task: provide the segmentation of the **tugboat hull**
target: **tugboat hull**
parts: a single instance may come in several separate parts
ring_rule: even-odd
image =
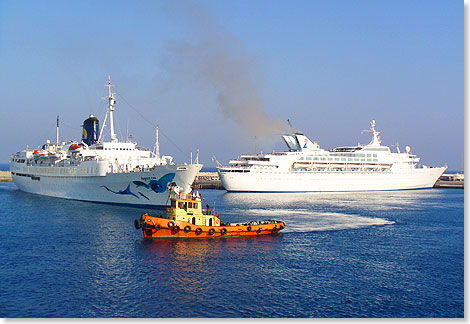
[[[220,237],[229,237],[252,236],[274,234],[285,228],[285,223],[281,221],[269,221],[255,222],[258,224],[234,225],[230,225],[226,226],[222,225],[209,226],[195,225],[185,221],[168,219],[150,216],[144,214],[140,219],[136,219],[134,224],[137,229],[141,228],[145,239],[156,238],[197,238]]]

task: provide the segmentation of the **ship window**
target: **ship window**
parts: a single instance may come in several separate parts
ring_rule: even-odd
[[[316,157],[315,156],[314,160],[318,160],[320,158]]]
[[[371,157],[371,154],[367,154],[367,157]]]
[[[195,225],[196,223],[196,219],[194,216],[192,219],[192,224]]]
[[[353,158],[348,158],[348,161],[353,161]]]
[[[321,159],[322,161],[326,160],[326,158],[322,157]]]
[[[354,158],[354,161],[359,161],[359,159],[358,158]]]
[[[171,200],[171,207],[176,208],[176,201],[175,200]]]
[[[339,158],[336,158],[333,160],[338,161],[339,161]]]
[[[191,202],[188,203],[188,208],[193,208],[193,203]]]
[[[312,158],[313,157],[310,156],[306,157],[306,160],[312,160]]]
[[[373,157],[377,157],[377,154],[373,154]]]
[[[193,208],[197,209],[198,207],[198,203],[194,203],[193,206]]]
[[[341,158],[341,161],[346,161],[346,158]]]
[[[209,226],[212,226],[212,223],[213,221],[211,217],[209,220]]]

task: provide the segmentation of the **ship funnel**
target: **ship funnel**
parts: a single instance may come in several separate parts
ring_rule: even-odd
[[[90,145],[97,143],[99,136],[99,119],[92,115],[90,115],[83,123],[82,140],[85,144]]]

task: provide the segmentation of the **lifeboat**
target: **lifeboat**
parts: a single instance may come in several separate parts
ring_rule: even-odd
[[[244,223],[225,223],[221,221],[219,215],[213,210],[202,208],[202,202],[200,197],[189,194],[182,197],[170,197],[171,207],[166,209],[166,218],[151,216],[146,213],[134,221],[135,229],[142,229],[143,235],[145,239],[156,238],[184,238],[230,237],[253,236],[270,234],[274,234],[285,228],[285,223],[281,221],[270,220],[258,221],[252,221]]]
[[[77,151],[82,149],[82,145],[74,143],[69,146],[69,151]]]

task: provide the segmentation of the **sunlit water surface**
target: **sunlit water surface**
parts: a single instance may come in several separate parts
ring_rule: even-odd
[[[44,197],[20,192],[12,183],[0,183],[0,238],[2,250],[0,254],[0,317],[464,317],[464,191],[444,189],[356,193],[272,194],[238,194],[212,190],[201,190],[207,204],[215,205],[223,221],[235,222],[253,220],[273,219],[285,221],[287,227],[278,235],[247,238],[143,240],[142,233],[134,228],[133,221],[145,212],[156,215],[163,211],[89,203]]]

